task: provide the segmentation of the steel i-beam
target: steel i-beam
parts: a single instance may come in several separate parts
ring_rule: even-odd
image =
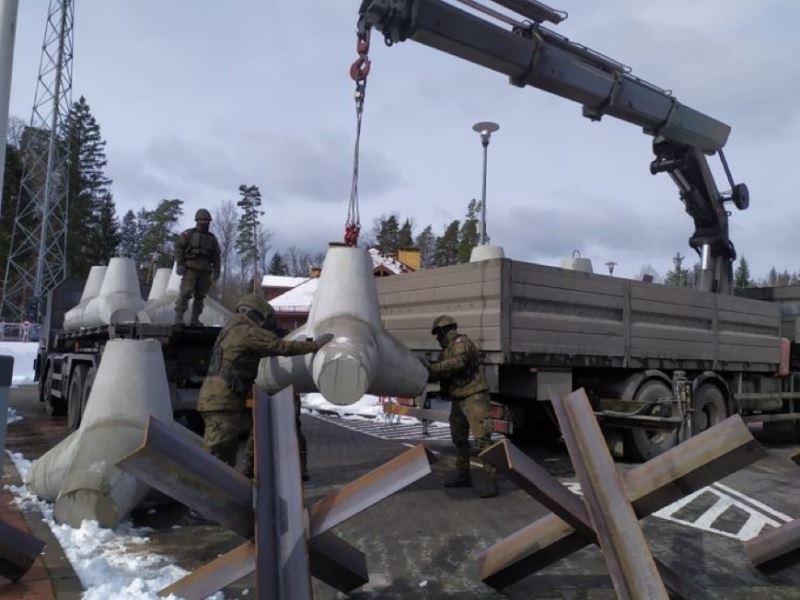
[[[502,440],[480,454],[483,458],[541,504],[566,522],[585,538],[596,545],[599,543],[583,501],[565,487],[553,476],[537,463],[522,452],[508,440]],[[669,589],[673,598],[687,599],[691,597],[683,582],[671,569],[654,557],[655,563],[664,582]]]
[[[615,589],[619,598],[634,600],[645,598],[668,600],[668,595],[653,558],[651,551],[609,451],[605,440],[585,392],[581,389],[562,399],[555,397],[551,399],[574,469],[582,488],[586,508],[593,528],[596,534]]]
[[[767,453],[752,436],[740,416],[735,415],[626,473],[623,477],[628,495],[639,518],[643,518],[683,497],[765,457]],[[588,540],[557,515],[549,514],[488,548],[479,558],[480,577],[486,584],[498,589],[506,587],[537,571],[562,559],[590,544]]]

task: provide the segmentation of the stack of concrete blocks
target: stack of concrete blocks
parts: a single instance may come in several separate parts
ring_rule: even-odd
[[[115,257],[109,263],[108,267],[96,266],[91,268],[80,303],[65,313],[64,327],[66,331],[95,327],[104,325],[134,321],[138,312],[144,307],[134,262],[131,258]]]
[[[138,320],[143,323],[166,324],[173,324],[175,317],[175,304],[178,296],[181,279],[173,265],[173,269],[161,268],[157,270],[146,305],[137,315]],[[211,298],[207,297],[204,300],[204,307],[199,319],[203,326],[224,327],[232,315],[230,311]],[[192,299],[189,304],[189,313],[194,300]]]
[[[357,401],[365,394],[417,397],[424,390],[428,373],[417,358],[382,326],[371,258],[365,249],[333,245],[328,250],[307,323],[287,336],[291,340],[312,339],[321,334],[332,333],[336,337],[318,352],[301,356],[265,358],[261,361],[256,382],[271,394],[291,385],[298,393],[319,392],[330,402],[339,405],[348,405]]]
[[[54,517],[59,522],[79,527],[84,519],[96,520],[102,527],[113,527],[131,511],[147,494],[149,487],[114,466],[115,462],[135,449],[140,444],[150,415],[168,421],[172,421],[172,410],[162,351],[159,341],[115,339],[107,342],[79,429],[68,436],[34,463],[29,471],[26,483],[42,499],[54,502]]]

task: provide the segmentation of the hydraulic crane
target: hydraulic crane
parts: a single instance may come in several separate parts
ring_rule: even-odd
[[[725,294],[732,292],[733,268],[736,252],[729,236],[727,203],[731,202],[741,211],[749,206],[749,193],[745,183],[735,184],[722,150],[730,133],[730,126],[681,103],[667,91],[633,75],[629,67],[543,26],[543,22],[560,23],[567,15],[534,0],[492,0],[497,4],[524,17],[522,22],[475,0],[457,0],[473,9],[511,26],[510,30],[440,0],[362,0],[358,27],[359,40],[369,39],[369,31],[374,28],[381,32],[387,46],[410,39],[507,75],[512,84],[521,87],[529,85],[580,103],[585,117],[595,121],[609,115],[641,127],[646,134],[652,135],[655,158],[650,165],[651,174],[667,172],[679,189],[681,199],[696,228],[688,242],[701,258],[701,275],[696,288]],[[731,189],[720,193],[706,157],[718,153]]]

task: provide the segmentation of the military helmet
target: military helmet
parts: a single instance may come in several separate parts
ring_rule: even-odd
[[[442,328],[451,327],[456,328],[457,324],[455,320],[451,317],[447,315],[441,315],[434,320],[431,330],[431,334],[435,335],[437,330]]]
[[[262,295],[255,293],[250,293],[243,296],[239,301],[236,308],[237,312],[253,311],[259,314],[264,319],[266,319],[274,313],[274,310],[267,300]]]
[[[195,221],[205,220],[210,221],[212,220],[211,213],[206,209],[202,208],[197,210],[195,216]]]

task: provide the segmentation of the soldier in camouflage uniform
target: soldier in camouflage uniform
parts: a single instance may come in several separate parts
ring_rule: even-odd
[[[189,300],[193,295],[194,299],[190,319],[190,325],[200,325],[199,317],[203,309],[203,302],[213,282],[219,278],[221,265],[220,248],[217,239],[210,231],[211,215],[207,209],[199,209],[195,214],[196,227],[184,231],[178,238],[175,244],[175,257],[177,274],[182,277],[178,298],[175,304],[175,324],[182,324]]]
[[[451,398],[451,410],[449,419],[452,440],[456,448],[456,475],[444,482],[445,487],[472,487],[470,468],[469,435],[470,429],[480,452],[489,446],[492,426],[488,383],[480,368],[480,355],[474,343],[465,335],[457,331],[457,322],[445,314],[434,321],[431,332],[437,339],[442,350],[438,361],[428,364],[430,381],[439,381],[443,393]],[[497,496],[496,471],[483,461],[485,476],[481,478],[479,497],[486,498]]]
[[[198,409],[205,421],[204,446],[210,453],[233,466],[236,458],[240,416],[257,374],[257,369],[260,359],[267,356],[291,356],[315,352],[334,337],[329,334],[322,335],[313,341],[284,341],[262,327],[270,319],[273,311],[266,299],[257,294],[248,294],[239,301],[236,313],[226,327],[220,332],[213,349],[209,369],[200,391]],[[253,459],[252,429],[246,448],[243,472],[252,477]]]

